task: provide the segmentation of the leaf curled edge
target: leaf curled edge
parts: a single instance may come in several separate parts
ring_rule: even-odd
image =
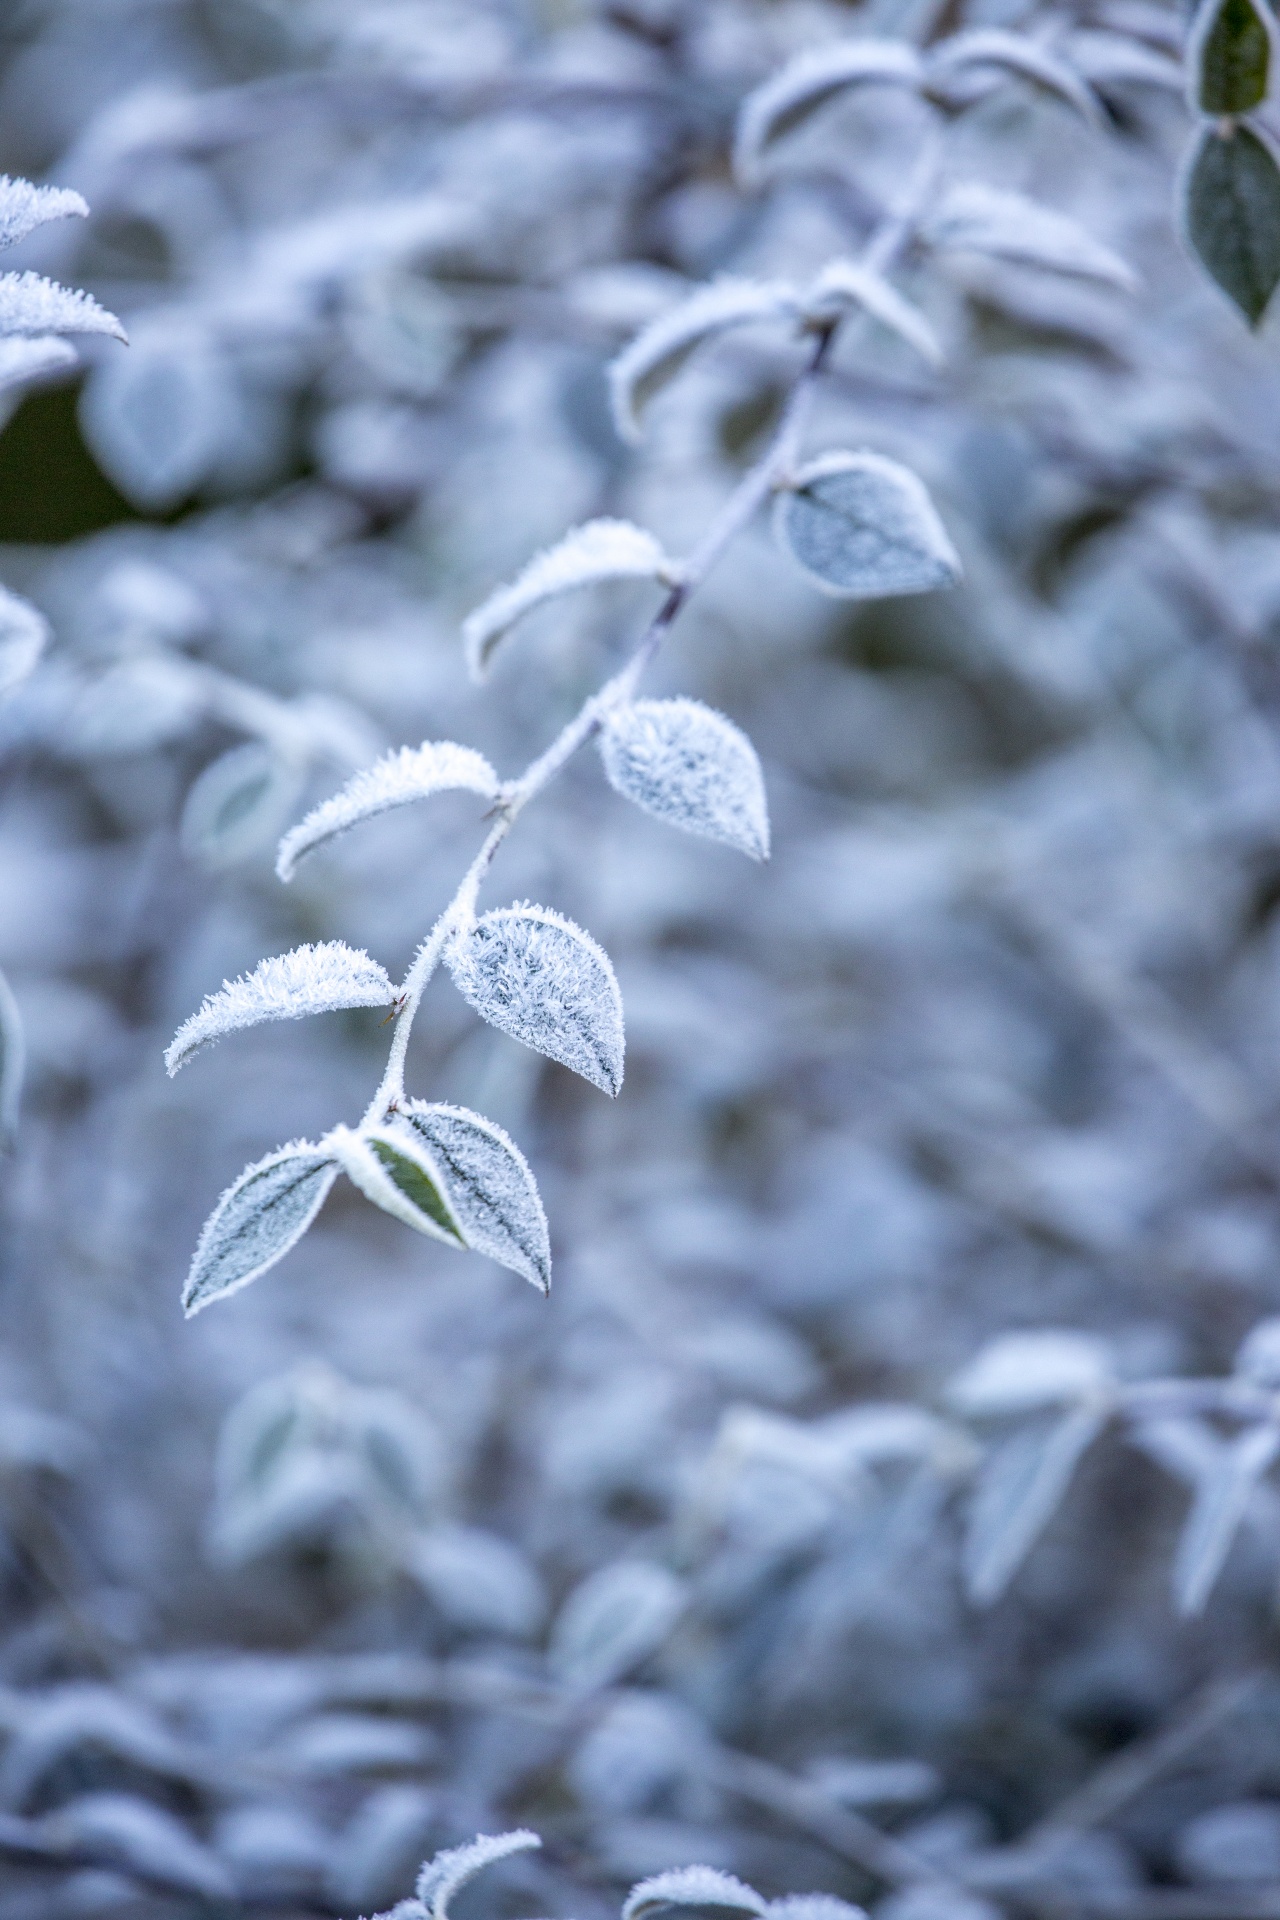
[[[448,1905],[451,1898],[478,1872],[487,1866],[521,1851],[541,1848],[541,1838],[530,1830],[519,1829],[495,1836],[480,1834],[472,1841],[459,1847],[442,1851],[423,1867],[416,1885],[416,1898],[427,1909],[431,1920],[449,1920]]]
[[[417,1231],[458,1248],[467,1244],[448,1200],[444,1179],[425,1143],[403,1130],[384,1125],[363,1127],[357,1132],[340,1125],[325,1136],[322,1146],[331,1153],[353,1184],[375,1205]]]
[[[323,1148],[299,1140],[250,1165],[223,1194],[201,1231],[182,1296],[183,1310],[189,1318],[216,1299],[245,1287],[282,1258],[301,1238],[317,1214],[336,1177],[337,1164]]]
[[[465,789],[494,799],[499,789],[498,776],[485,757],[474,750],[447,740],[394,750],[360,771],[336,794],[321,802],[281,839],[276,866],[277,875],[284,883],[291,881],[302,858],[361,821],[443,790]]]
[[[745,185],[757,184],[761,176],[765,157],[770,146],[842,90],[864,84],[895,84],[913,88],[920,85],[924,70],[918,53],[900,40],[869,38],[841,40],[832,45],[801,52],[745,98],[739,113],[733,151],[734,174]]]
[[[231,1031],[262,1022],[298,1018],[324,1011],[391,1004],[396,994],[385,970],[362,950],[353,950],[339,940],[303,946],[262,961],[250,974],[222,984],[180,1028],[164,1057],[171,1078],[197,1051]]]
[[[472,677],[482,680],[493,650],[509,629],[528,612],[549,599],[583,586],[624,579],[652,579],[673,586],[678,574],[654,535],[627,521],[601,517],[572,530],[558,543],[533,558],[514,581],[492,593],[464,622],[463,635]]]
[[[819,274],[805,295],[805,317],[817,319],[837,317],[851,305],[859,306],[870,317],[905,340],[931,367],[942,365],[943,355],[939,340],[923,314],[880,274],[855,261],[838,259],[829,263]]]
[[[621,438],[635,445],[642,437],[642,412],[648,400],[677,374],[696,349],[707,340],[732,327],[763,321],[796,318],[800,311],[799,294],[789,283],[723,276],[664,312],[638,333],[609,366],[608,373],[613,419]]]
[[[728,1873],[704,1865],[692,1865],[652,1875],[634,1886],[622,1908],[621,1920],[646,1920],[648,1916],[669,1907],[690,1906],[712,1907],[759,1916],[766,1912],[766,1903],[755,1889]]]

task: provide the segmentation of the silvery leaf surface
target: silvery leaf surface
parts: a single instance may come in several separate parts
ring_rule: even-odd
[[[405,747],[385,754],[371,766],[360,770],[339,792],[319,804],[281,839],[276,870],[281,881],[291,881],[302,858],[354,825],[405,804],[445,790],[468,789],[491,799],[498,793],[499,779],[486,758],[474,750],[450,741],[432,741],[415,748]]]
[[[262,741],[249,741],[230,749],[203,768],[186,796],[179,829],[184,852],[208,870],[217,871],[248,858],[270,843],[297,798],[303,781],[303,768],[294,760],[288,759]]]
[[[1109,1346],[1103,1339],[1068,1330],[1038,1330],[1003,1335],[988,1343],[948,1385],[947,1398],[957,1410],[972,1415],[1013,1413],[1075,1402],[1104,1393],[1115,1378]]]
[[[63,371],[77,363],[76,349],[67,341],[53,334],[45,335],[0,337],[0,392],[45,375]]]
[[[128,339],[120,321],[83,290],[68,288],[31,271],[21,273],[11,272],[0,274],[0,336],[38,336],[68,333],[88,333],[107,334],[123,342]]]
[[[900,41],[867,37],[846,39],[798,54],[746,98],[739,112],[733,156],[735,174],[746,185],[758,181],[770,146],[837,94],[853,87],[878,84],[915,88],[921,84],[924,68],[917,50]]]
[[[575,1071],[612,1096],[621,1090],[625,1044],[621,997],[611,963],[597,943],[571,921],[551,909],[526,904],[490,911],[451,943],[445,957],[457,988],[481,1017],[518,1040]]]
[[[970,28],[948,37],[933,48],[927,63],[927,83],[932,88],[967,70],[997,68],[1024,79],[1070,104],[1090,124],[1097,125],[1101,119],[1098,104],[1088,85],[1068,62],[1026,35],[994,27]]]
[[[638,700],[609,713],[600,731],[600,751],[606,774],[613,788],[650,814],[686,831],[725,843],[760,861],[768,857],[769,825],[763,778],[755,750],[745,735],[722,715],[692,699]]]
[[[237,1029],[267,1021],[291,1019],[337,1009],[389,1005],[396,995],[385,970],[362,950],[353,950],[339,940],[303,946],[262,961],[252,973],[224,983],[180,1028],[164,1057],[171,1077],[202,1047]]]
[[[862,599],[917,593],[954,585],[962,573],[959,560],[922,481],[906,467],[875,453],[860,452],[828,454],[798,471],[790,487],[779,494],[775,508],[775,531],[782,545],[821,588],[837,596]]]
[[[855,260],[836,259],[823,268],[804,295],[805,316],[814,319],[837,318],[854,306],[907,342],[930,366],[940,366],[943,356],[941,345],[925,316],[881,274]]]
[[[27,180],[3,175],[0,179],[0,249],[11,246],[45,223],[70,216],[87,217],[89,208],[82,196],[75,190],[53,186],[38,186]]]
[[[280,1149],[248,1167],[222,1196],[202,1230],[181,1299],[188,1317],[215,1300],[250,1283],[282,1258],[304,1234],[321,1207],[336,1177],[337,1165],[332,1155],[304,1140]]]
[[[1096,239],[1074,219],[1022,195],[978,182],[963,182],[946,189],[924,224],[925,238],[940,250],[972,250],[1022,264],[1095,280],[1131,293],[1137,286],[1136,276],[1119,256]]]
[[[734,1876],[708,1866],[692,1865],[656,1874],[634,1886],[623,1905],[621,1920],[648,1920],[648,1916],[672,1907],[706,1907],[758,1916],[766,1913],[768,1905],[754,1889]]]
[[[433,1920],[449,1920],[449,1902],[455,1894],[485,1867],[523,1851],[540,1848],[542,1843],[539,1836],[526,1829],[519,1829],[495,1836],[480,1834],[468,1844],[440,1852],[423,1867],[415,1888],[416,1896]]]
[[[554,546],[535,556],[513,582],[490,595],[464,622],[463,633],[470,668],[474,678],[482,679],[495,646],[521,617],[548,600],[587,585],[629,579],[650,579],[671,585],[678,575],[654,535],[628,521],[601,518],[576,527]]]
[[[979,1604],[989,1604],[1004,1592],[1064,1496],[1080,1459],[1107,1422],[1107,1408],[1088,1404],[1072,1408],[1048,1426],[1023,1429],[995,1447],[984,1462],[972,1502],[964,1551],[965,1578],[970,1597]]]
[[[534,1177],[523,1154],[502,1128],[477,1113],[444,1103],[414,1101],[402,1102],[391,1125],[402,1127],[424,1142],[438,1170],[451,1211],[468,1246],[519,1274],[545,1294],[550,1290],[551,1262],[548,1225]]]
[[[1220,1456],[1201,1481],[1177,1548],[1172,1572],[1173,1586],[1179,1612],[1185,1616],[1201,1614],[1219,1575],[1253,1493],[1280,1450],[1280,1426],[1269,1422],[1248,1428],[1222,1449]]]
[[[687,1602],[685,1585],[665,1567],[653,1561],[635,1558],[617,1561],[592,1573],[568,1596],[556,1620],[551,1636],[550,1660],[557,1677],[576,1691],[588,1692],[609,1685],[627,1674],[663,1644]]]

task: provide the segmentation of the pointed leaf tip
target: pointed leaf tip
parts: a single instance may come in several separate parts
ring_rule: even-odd
[[[600,750],[607,777],[614,789],[652,815],[682,829],[733,846],[757,861],[768,858],[769,824],[763,778],[755,750],[745,735],[722,715],[691,699],[634,701],[608,716],[600,732]]]
[[[791,489],[779,495],[775,511],[775,530],[780,541],[817,585],[838,597],[875,598],[918,593],[955,585],[961,575],[961,564],[923,483],[908,468],[874,453],[833,453],[811,463],[795,476]]]

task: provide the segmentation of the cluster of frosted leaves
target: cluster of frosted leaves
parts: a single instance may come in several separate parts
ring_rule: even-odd
[[[621,996],[609,957],[587,933],[554,910],[525,903],[487,913],[450,943],[445,958],[458,989],[481,1018],[533,1049],[570,1068],[610,1095],[620,1092],[624,1068],[624,1029]]]
[[[358,773],[337,793],[318,805],[281,839],[276,871],[281,881],[291,881],[303,857],[358,823],[440,791],[466,789],[493,800],[499,789],[498,777],[486,759],[476,751],[448,740],[394,750]]]
[[[463,636],[472,676],[481,680],[498,643],[518,620],[546,601],[585,586],[623,580],[648,579],[670,585],[675,583],[677,572],[654,536],[628,521],[601,518],[572,530],[559,542],[530,561],[515,581],[495,591],[464,621]]]
[[[692,699],[638,700],[610,713],[600,728],[600,753],[610,785],[642,809],[669,824],[732,846],[759,861],[768,857],[769,825],[763,778],[755,749],[745,735],[722,715]]]
[[[268,1021],[295,1019],[326,1011],[388,1005],[394,1000],[394,988],[384,969],[362,950],[354,950],[339,940],[303,946],[262,961],[250,974],[223,983],[180,1028],[164,1057],[171,1077],[199,1050],[234,1030]]]
[[[789,489],[779,494],[775,510],[775,529],[780,542],[816,584],[833,595],[858,599],[919,593],[954,585],[962,573],[959,559],[922,481],[906,467],[874,452],[825,455],[797,472]]]
[[[72,365],[75,359],[74,349],[61,337],[66,334],[105,333],[123,341],[127,338],[120,321],[82,290],[68,288],[31,271],[0,273],[0,389]],[[81,195],[69,189],[36,186],[25,180],[0,175],[0,248],[11,246],[47,222],[71,216],[85,217],[89,210]]]

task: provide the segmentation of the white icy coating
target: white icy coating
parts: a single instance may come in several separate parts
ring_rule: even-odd
[[[387,1005],[394,999],[394,989],[383,968],[362,950],[353,950],[339,940],[300,947],[262,961],[252,973],[224,983],[220,991],[207,997],[197,1012],[181,1026],[164,1057],[171,1078],[197,1050],[233,1030],[267,1021],[289,1019],[342,1008]]]
[[[767,1911],[766,1902],[754,1889],[730,1874],[702,1865],[693,1865],[659,1873],[634,1886],[621,1910],[621,1920],[642,1920],[646,1916],[671,1906],[708,1906],[762,1916]]]
[[[961,574],[960,562],[922,481],[906,467],[872,452],[827,454],[797,473],[791,490],[779,495],[775,511],[775,530],[782,544],[821,588],[839,597],[870,598],[915,593],[953,585]]]
[[[867,38],[841,40],[831,45],[802,52],[746,97],[740,110],[735,137],[733,160],[735,175],[746,185],[758,181],[765,152],[769,145],[842,89],[863,84],[896,84],[910,87],[920,85],[924,68],[915,49],[897,40]]]
[[[925,236],[936,248],[973,250],[1021,264],[1041,267],[1133,291],[1138,280],[1126,263],[1072,218],[1019,194],[976,182],[964,182],[948,188],[924,224]]]
[[[796,317],[800,310],[800,297],[791,283],[722,276],[662,314],[641,331],[608,366],[610,393],[614,422],[621,437],[635,444],[642,436],[641,416],[645,402],[677,373],[691,354],[706,340],[728,328],[749,323]]]
[[[340,1125],[325,1136],[322,1146],[332,1153],[353,1184],[374,1204],[413,1229],[455,1247],[465,1244],[446,1197],[442,1177],[433,1157],[421,1141],[384,1126],[363,1126],[358,1133]]]
[[[84,291],[65,287],[34,272],[0,274],[0,335],[39,335],[65,333],[104,333],[123,341],[127,338],[121,322]]]
[[[449,1901],[474,1875],[488,1865],[522,1851],[541,1848],[541,1838],[530,1830],[519,1829],[495,1836],[481,1834],[465,1845],[442,1851],[423,1867],[416,1885],[416,1897],[432,1920],[448,1920]]]
[[[26,600],[0,586],[0,698],[28,677],[48,642],[50,629],[42,614]]]
[[[522,1276],[545,1294],[550,1290],[551,1264],[548,1226],[534,1177],[522,1153],[501,1127],[474,1112],[448,1104],[411,1101],[399,1107],[400,1121],[426,1144],[442,1178],[444,1192],[468,1246]]]
[[[907,341],[932,367],[942,364],[942,348],[926,317],[880,274],[852,260],[836,259],[823,268],[805,295],[805,314],[817,317],[839,314],[851,304],[860,306],[869,316]]]
[[[640,700],[611,713],[600,733],[600,753],[610,785],[644,810],[677,827],[730,845],[760,861],[769,853],[769,824],[763,778],[757,754],[749,739],[724,716],[692,699]]]
[[[584,1694],[612,1684],[652,1654],[666,1640],[689,1598],[685,1584],[666,1567],[648,1559],[624,1558],[595,1570],[569,1594],[554,1624],[548,1652],[552,1668],[565,1685]]]
[[[1094,126],[1100,122],[1101,116],[1097,100],[1079,73],[1055,54],[1026,36],[995,27],[972,28],[947,37],[930,52],[926,72],[928,85],[969,69],[997,66],[1028,80],[1064,100]]]
[[[224,1192],[202,1229],[182,1296],[183,1308],[189,1317],[216,1299],[247,1285],[283,1257],[307,1230],[336,1179],[337,1167],[331,1155],[311,1143],[298,1140],[254,1163]]]
[[[390,751],[369,767],[361,770],[337,793],[318,805],[282,838],[275,868],[281,881],[291,881],[302,858],[353,825],[401,805],[444,790],[468,789],[493,799],[499,788],[498,776],[484,756],[470,748],[448,741],[436,741]]]
[[[1105,1340],[1068,1330],[1040,1330],[1002,1335],[989,1342],[948,1385],[947,1398],[955,1408],[968,1414],[1001,1414],[1072,1402],[1100,1393],[1114,1377],[1110,1350]]]
[[[464,622],[463,633],[470,670],[477,679],[482,677],[493,649],[509,629],[530,610],[549,599],[582,586],[620,579],[648,578],[673,584],[676,576],[672,564],[653,534],[627,521],[601,517],[573,529],[554,546],[533,557],[514,582],[495,590]]]
[[[37,186],[24,179],[0,175],[0,249],[12,245],[46,222],[70,216],[87,217],[89,209],[81,195],[73,190],[51,186]]]
[[[457,987],[480,1016],[528,1046],[565,1065],[613,1096],[621,1090],[624,1065],[624,1024],[620,992],[608,957],[587,933],[556,911],[527,903],[490,912],[451,944],[445,957]]]
[[[76,363],[76,350],[67,342],[54,335],[39,335],[29,338],[14,336],[0,339],[0,392],[23,381],[61,370]]]

